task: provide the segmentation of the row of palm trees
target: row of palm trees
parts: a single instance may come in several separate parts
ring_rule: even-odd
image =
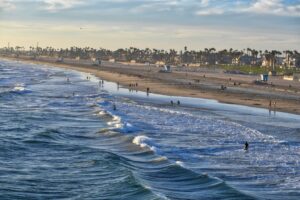
[[[15,47],[6,47],[0,49],[0,53],[12,53],[17,55],[40,56],[58,57],[87,59],[96,58],[103,60],[115,59],[117,61],[122,61],[129,62],[133,60],[142,63],[151,63],[162,62],[175,65],[182,64],[189,64],[194,63],[210,65],[219,64],[233,64],[233,60],[236,60],[235,64],[260,65],[263,59],[273,67],[278,64],[278,57],[284,53],[287,60],[287,65],[290,65],[290,61],[295,57],[300,57],[300,54],[296,51],[287,50],[282,52],[275,50],[270,51],[266,50],[264,51],[248,48],[243,50],[225,49],[217,51],[215,48],[207,48],[197,51],[193,50],[189,51],[185,46],[183,51],[178,51],[174,49],[167,50],[144,48],[146,49],[141,49],[133,47],[127,48],[121,48],[114,51],[102,48],[97,49],[89,47],[82,48],[74,46],[66,49],[61,48],[59,49],[51,47],[36,47],[30,46],[28,51],[22,46],[17,46]]]

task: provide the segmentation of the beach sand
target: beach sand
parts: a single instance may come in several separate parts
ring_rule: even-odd
[[[129,88],[136,90],[145,91],[149,88],[151,93],[155,93],[176,96],[196,97],[200,98],[213,99],[226,103],[244,105],[263,108],[290,113],[300,114],[300,83],[295,83],[291,89],[289,82],[273,79],[275,86],[258,86],[252,83],[255,78],[244,75],[230,75],[222,73],[200,72],[191,72],[175,71],[171,73],[160,73],[156,67],[151,68],[146,66],[117,64],[107,62],[100,67],[89,64],[70,62],[68,64],[55,62],[54,60],[48,59],[31,60],[26,58],[18,59],[27,62],[41,64],[48,64],[57,67],[90,73],[102,79],[113,82],[118,82],[122,87]],[[227,86],[227,89],[221,90],[221,85]],[[17,60],[14,58],[9,58],[5,57],[4,59],[10,59]],[[272,103],[270,108],[270,99]]]

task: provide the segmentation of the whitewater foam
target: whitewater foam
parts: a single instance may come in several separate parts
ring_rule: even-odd
[[[13,91],[24,91],[26,89],[24,87],[20,86],[15,86],[13,89]]]
[[[139,136],[134,137],[132,141],[132,143],[141,147],[142,148],[149,148],[151,151],[156,152],[157,152],[157,148],[154,146],[147,144],[148,141],[148,143],[152,140],[148,137],[143,135],[139,135]]]
[[[122,128],[123,126],[122,121],[121,123],[121,118],[119,116],[113,115],[112,116],[112,120],[106,123],[110,126],[112,126],[116,128]]]
[[[175,163],[180,166],[182,167],[186,167],[184,165],[184,162],[180,161],[176,161]]]

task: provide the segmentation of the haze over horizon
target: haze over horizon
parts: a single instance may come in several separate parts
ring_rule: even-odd
[[[139,48],[182,49],[185,45],[190,49],[202,49],[206,47],[214,47],[218,49],[228,48],[243,49],[248,47],[258,49],[299,50],[300,42],[300,0],[246,0],[242,1],[226,0],[222,1],[212,0],[91,0],[87,1],[81,0],[0,0],[0,47],[7,46],[8,42],[13,46],[36,46],[37,42],[43,47],[50,46],[61,48],[73,46],[116,49],[133,46]]]

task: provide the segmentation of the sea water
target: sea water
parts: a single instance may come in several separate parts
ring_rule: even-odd
[[[300,116],[276,111],[220,103],[212,100],[182,97],[173,97],[129,90],[110,82],[102,81],[89,74],[40,65],[3,60],[0,63],[0,199],[283,199],[300,199]],[[249,144],[249,151],[243,149],[246,140]],[[171,99],[175,105],[170,104]]]

